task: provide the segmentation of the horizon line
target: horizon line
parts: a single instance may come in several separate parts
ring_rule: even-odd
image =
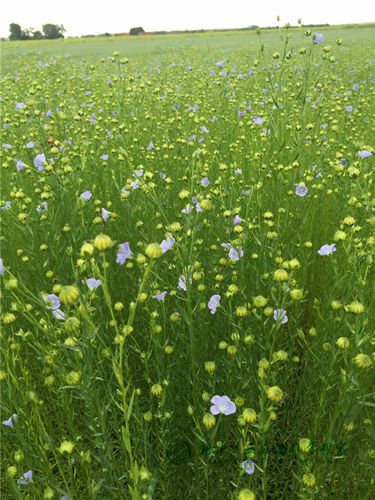
[[[318,23],[296,24],[286,23],[282,26],[277,24],[261,26],[262,25],[252,25],[241,27],[212,28],[172,29],[157,29],[150,31],[144,31],[141,33],[134,35],[130,35],[130,30],[136,28],[143,28],[141,25],[135,26],[124,32],[110,32],[106,31],[93,33],[88,33],[73,35],[67,35],[61,39],[92,37],[126,36],[138,36],[166,34],[200,33],[238,31],[255,31],[258,29],[284,29],[299,28],[322,27],[322,28],[342,26],[375,26],[375,21],[365,21],[363,22],[352,22],[335,24],[327,23]],[[0,36],[1,39],[9,41],[9,35],[7,36]],[[38,41],[31,39],[29,40],[13,40],[16,41]],[[28,29],[35,29],[33,28],[25,28]],[[44,37],[42,40],[46,40]]]

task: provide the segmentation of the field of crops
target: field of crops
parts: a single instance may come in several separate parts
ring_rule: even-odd
[[[1,99],[1,371],[1,497],[5,499],[133,499],[137,500],[370,499],[375,496],[374,366],[375,282],[375,70],[374,29],[327,29],[314,33],[301,30],[196,35],[3,44]]]

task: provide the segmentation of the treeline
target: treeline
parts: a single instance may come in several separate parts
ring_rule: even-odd
[[[65,29],[63,25],[59,25],[48,23],[43,25],[41,31],[37,29],[32,28],[22,29],[20,25],[16,23],[11,23],[9,27],[9,40],[30,40],[51,39],[55,39],[64,38]]]

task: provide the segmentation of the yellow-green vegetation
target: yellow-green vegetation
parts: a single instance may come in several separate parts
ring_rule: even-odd
[[[298,499],[373,499],[374,426],[371,420],[375,404],[373,388],[375,303],[374,60],[373,29],[326,29],[316,34],[303,27],[297,30],[113,39],[4,44],[2,88],[1,195],[1,436],[2,458],[1,491],[5,499]]]

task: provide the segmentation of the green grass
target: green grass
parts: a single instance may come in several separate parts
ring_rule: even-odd
[[[375,314],[374,279],[375,227],[374,156],[360,158],[358,151],[374,152],[374,28],[345,29],[336,27],[321,30],[326,40],[316,45],[302,30],[253,32],[21,43],[3,44],[1,183],[2,332],[1,337],[1,421],[17,414],[13,427],[1,425],[2,470],[1,488],[4,498],[137,499],[249,499],[252,493],[259,499],[371,499],[374,493],[373,356]],[[235,414],[212,416],[210,399],[215,395],[227,395],[236,405]],[[148,245],[173,237],[174,245],[161,255]],[[124,264],[117,254],[126,241],[132,252]],[[324,257],[317,252],[323,245],[335,243],[335,251]],[[247,475],[241,462],[252,459],[255,472]],[[33,482],[18,484],[24,472],[32,470]],[[288,321],[274,320],[278,309],[286,310]],[[213,295],[221,296],[214,314],[209,309]],[[47,298],[61,302],[56,317]],[[296,195],[297,184],[307,186],[307,196]],[[91,290],[87,279],[100,279],[99,287]],[[86,190],[93,194],[87,202],[80,197]],[[36,155],[46,156],[37,169]],[[164,301],[153,298],[165,290]]]

